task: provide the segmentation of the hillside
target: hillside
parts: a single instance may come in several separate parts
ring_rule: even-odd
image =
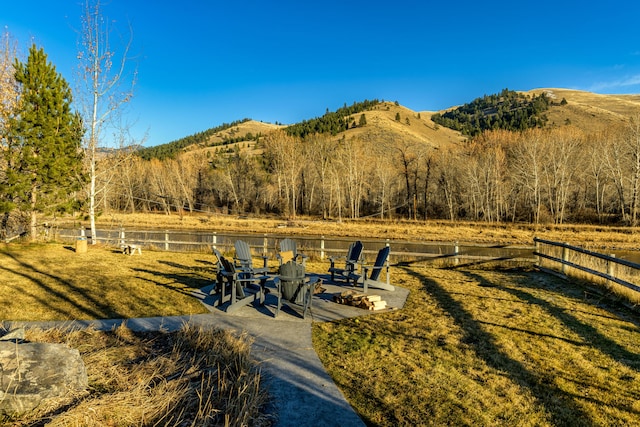
[[[567,100],[567,105],[552,108],[547,112],[548,120],[548,126],[560,126],[569,123],[588,132],[598,131],[619,123],[633,115],[640,113],[640,94],[630,95],[604,95],[583,91],[564,89],[551,88],[547,89],[536,89],[525,92],[531,95],[545,93],[555,102],[560,102],[563,98]]]
[[[230,128],[216,133],[209,137],[207,141],[187,147],[184,151],[193,151],[202,150],[205,152],[214,152],[220,149],[221,146],[226,146],[226,150],[239,143],[242,150],[252,150],[256,142],[255,137],[269,133],[284,126],[252,120],[248,120]]]
[[[466,138],[456,131],[435,124],[430,118],[433,113],[427,112],[416,112],[396,103],[388,102],[382,102],[370,110],[349,116],[349,123],[359,123],[360,117],[364,113],[367,122],[365,126],[356,126],[337,134],[335,138],[357,138],[389,140],[394,138],[422,142],[433,147],[441,147],[461,142]],[[208,138],[207,141],[186,147],[183,151],[192,153],[204,151],[215,152],[221,149],[232,150],[237,144],[241,152],[254,153],[256,141],[252,138],[286,126],[271,124],[250,120],[238,124],[228,129],[216,133]],[[399,114],[400,120],[396,119]]]
[[[430,118],[433,113],[427,112],[417,112],[392,102],[382,102],[372,109],[363,113],[366,119],[366,125],[353,127],[335,137],[373,139],[380,138],[391,139],[395,138],[400,139],[421,141],[434,147],[440,147],[461,142],[466,139],[458,132],[435,124]],[[362,113],[358,113],[350,117],[351,122],[357,124]],[[399,115],[400,120],[396,120]]]
[[[351,125],[348,130],[338,133],[334,138],[358,138],[378,140],[398,139],[420,141],[433,147],[445,147],[451,144],[458,144],[468,138],[459,132],[434,123],[430,117],[435,113],[443,113],[455,107],[437,111],[413,111],[395,102],[381,102],[365,112],[351,115],[348,120]],[[533,97],[544,94],[555,104],[544,113],[548,117],[547,126],[563,126],[571,124],[588,132],[598,131],[622,122],[631,115],[640,113],[640,95],[604,95],[575,90],[552,88],[542,88],[521,92]],[[219,131],[206,133],[206,138],[199,138],[199,142],[179,148],[178,152],[219,151],[223,145],[227,151],[238,144],[241,151],[254,152],[256,137],[286,126],[246,119],[232,124]],[[366,125],[360,126],[360,120],[363,113],[366,119]],[[567,101],[566,105],[559,105],[563,99]]]

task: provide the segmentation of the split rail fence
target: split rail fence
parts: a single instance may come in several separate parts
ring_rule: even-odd
[[[244,240],[250,245],[253,253],[275,257],[281,240],[287,237],[296,239],[300,251],[323,260],[330,256],[344,254],[350,244],[356,238],[345,238],[318,236],[291,236],[272,234],[250,234],[168,230],[136,230],[113,229],[96,231],[95,242],[118,248],[124,245],[136,244],[144,249],[162,250],[180,252],[210,252],[214,246],[223,252],[232,252],[235,240]],[[456,243],[415,242],[384,239],[362,239],[365,255],[374,256],[385,245],[391,246],[390,258],[395,262],[412,262],[434,260],[443,260],[455,264],[466,262],[504,262],[511,261],[529,263],[534,263],[533,247],[482,245],[463,245]],[[88,230],[82,229],[57,229],[54,237],[63,241],[71,242],[81,238],[92,240]]]
[[[607,255],[595,252],[582,248],[563,243],[534,238],[535,248],[534,255],[539,258],[537,264],[544,269],[548,267],[552,270],[566,276],[571,273],[570,268],[601,278],[606,282],[611,282],[640,293],[640,264],[617,258],[613,254]]]
[[[459,265],[492,262],[505,262],[534,263],[544,270],[557,272],[565,276],[573,269],[592,275],[640,293],[640,264],[567,244],[535,238],[533,247],[501,245],[461,245],[455,242],[449,243],[419,242],[401,241],[385,239],[362,239],[366,255],[374,256],[377,251],[386,245],[391,246],[390,258],[395,262],[415,262],[435,260],[445,260],[448,264]],[[210,252],[212,247],[216,247],[223,252],[232,252],[234,243],[238,239],[247,241],[255,253],[274,257],[281,240],[287,237],[293,237],[297,242],[301,252],[318,257],[322,260],[332,255],[345,253],[350,243],[356,239],[318,236],[291,236],[271,234],[250,234],[168,230],[137,230],[112,229],[108,230],[97,230],[95,240],[103,244],[118,247],[127,244],[135,244],[147,249],[181,252]],[[91,239],[86,229],[58,229],[54,236],[63,241],[74,241],[81,237]]]

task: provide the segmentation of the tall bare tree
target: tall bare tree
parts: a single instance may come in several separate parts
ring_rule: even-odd
[[[533,222],[536,224],[540,223],[541,211],[543,203],[542,196],[542,176],[544,145],[543,131],[539,129],[530,129],[521,134],[519,140],[510,147],[509,153],[512,175],[518,186],[524,193],[522,196],[526,201],[533,213]]]
[[[283,131],[277,131],[266,136],[264,141],[265,147],[265,155],[270,168],[273,170],[283,197],[285,202],[285,207],[284,211],[292,218],[296,218],[298,203],[298,193],[300,182],[300,174],[305,165],[301,141]]]
[[[629,175],[631,192],[631,205],[630,209],[631,219],[631,225],[636,226],[638,221],[638,215],[640,200],[640,113],[631,116],[627,124],[624,141],[626,146],[630,165]]]
[[[137,70],[130,71],[128,65],[130,61],[129,53],[132,42],[132,32],[129,26],[129,36],[122,41],[122,49],[118,54],[111,44],[111,37],[114,33],[111,21],[103,14],[101,0],[84,0],[78,57],[79,63],[79,77],[81,88],[84,122],[88,129],[85,138],[85,147],[89,173],[89,213],[92,243],[96,243],[95,234],[96,196],[99,191],[97,162],[98,164],[99,147],[107,144],[104,140],[107,128],[111,125],[122,123],[118,115],[122,113],[125,105],[131,100],[136,80]],[[124,131],[121,127],[118,132]]]
[[[581,168],[576,166],[582,164],[582,145],[583,140],[581,132],[573,127],[565,127],[544,132],[548,139],[546,145],[546,158],[544,163],[543,172],[548,190],[548,201],[550,210],[556,223],[560,224],[564,221],[567,203],[574,181],[574,177]]]
[[[14,64],[17,57],[17,44],[12,38],[9,32],[5,31],[0,38],[0,141],[4,141],[6,134],[8,123],[8,118],[14,114],[18,105],[18,84],[15,78],[15,69]]]
[[[320,209],[323,219],[327,219],[328,213],[328,199],[330,170],[336,159],[337,143],[327,134],[314,134],[309,136],[305,144],[307,158],[309,163],[316,172],[319,181],[320,193]]]
[[[586,147],[585,155],[587,156],[586,163],[587,165],[586,172],[589,185],[586,186],[590,188],[593,194],[586,194],[586,197],[592,197],[595,207],[596,215],[601,223],[603,219],[605,190],[609,180],[606,173],[606,165],[603,161],[603,157],[602,153],[607,147],[611,132],[608,130],[598,132],[588,139],[589,143]]]
[[[413,219],[417,219],[417,204],[418,186],[419,168],[421,164],[421,159],[425,156],[426,152],[425,146],[422,142],[409,138],[403,138],[401,139],[393,138],[389,148],[393,149],[395,161],[398,163],[402,174],[403,174],[406,188],[406,201],[407,205],[411,206],[410,215]]]
[[[606,138],[602,141],[605,143],[600,152],[601,159],[604,165],[608,176],[616,191],[616,202],[620,214],[623,220],[628,220],[629,216],[627,210],[627,199],[628,187],[627,183],[628,177],[628,159],[624,142],[624,129],[620,128],[616,128],[605,134]]]

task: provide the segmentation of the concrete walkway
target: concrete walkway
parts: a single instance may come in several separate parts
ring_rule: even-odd
[[[326,322],[345,318],[372,315],[386,311],[375,312],[339,304],[332,301],[332,295],[353,288],[331,284],[323,276],[325,292],[313,296],[311,316],[304,319],[294,310],[284,306],[276,319],[275,312],[277,297],[272,293],[267,296],[264,306],[257,308],[252,305],[241,308],[231,315],[211,305],[213,301],[206,288],[194,294],[209,308],[209,313],[190,316],[166,317],[117,320],[105,320],[65,322],[68,326],[80,327],[93,326],[97,329],[108,330],[124,322],[134,331],[164,330],[171,331],[179,329],[185,322],[204,327],[215,327],[247,332],[253,339],[252,356],[260,362],[266,384],[273,399],[273,411],[278,417],[275,425],[280,427],[307,426],[335,426],[348,427],[365,425],[346,400],[341,392],[329,376],[313,348],[311,334],[311,322]],[[409,292],[405,289],[396,287],[394,292],[370,289],[368,293],[379,295],[395,310],[403,307]],[[4,322],[11,328],[26,325],[22,322]],[[60,322],[44,322],[41,326],[60,326]]]

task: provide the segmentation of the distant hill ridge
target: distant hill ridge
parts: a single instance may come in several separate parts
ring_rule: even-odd
[[[487,129],[519,130],[537,126],[564,126],[570,124],[589,132],[595,132],[620,123],[635,114],[640,114],[640,94],[628,95],[604,95],[569,89],[545,88],[521,92],[505,90],[498,94],[483,96],[463,105],[435,112],[424,111],[418,112],[409,109],[396,102],[368,100],[340,108],[334,112],[326,111],[324,115],[287,126],[256,121],[247,118],[213,128],[161,145],[141,149],[138,154],[145,159],[158,158],[174,158],[178,153],[196,150],[217,150],[222,147],[244,142],[244,146],[254,145],[260,137],[274,130],[283,128],[289,133],[303,138],[312,133],[328,133],[339,138],[398,138],[415,140],[437,147],[458,143]]]

